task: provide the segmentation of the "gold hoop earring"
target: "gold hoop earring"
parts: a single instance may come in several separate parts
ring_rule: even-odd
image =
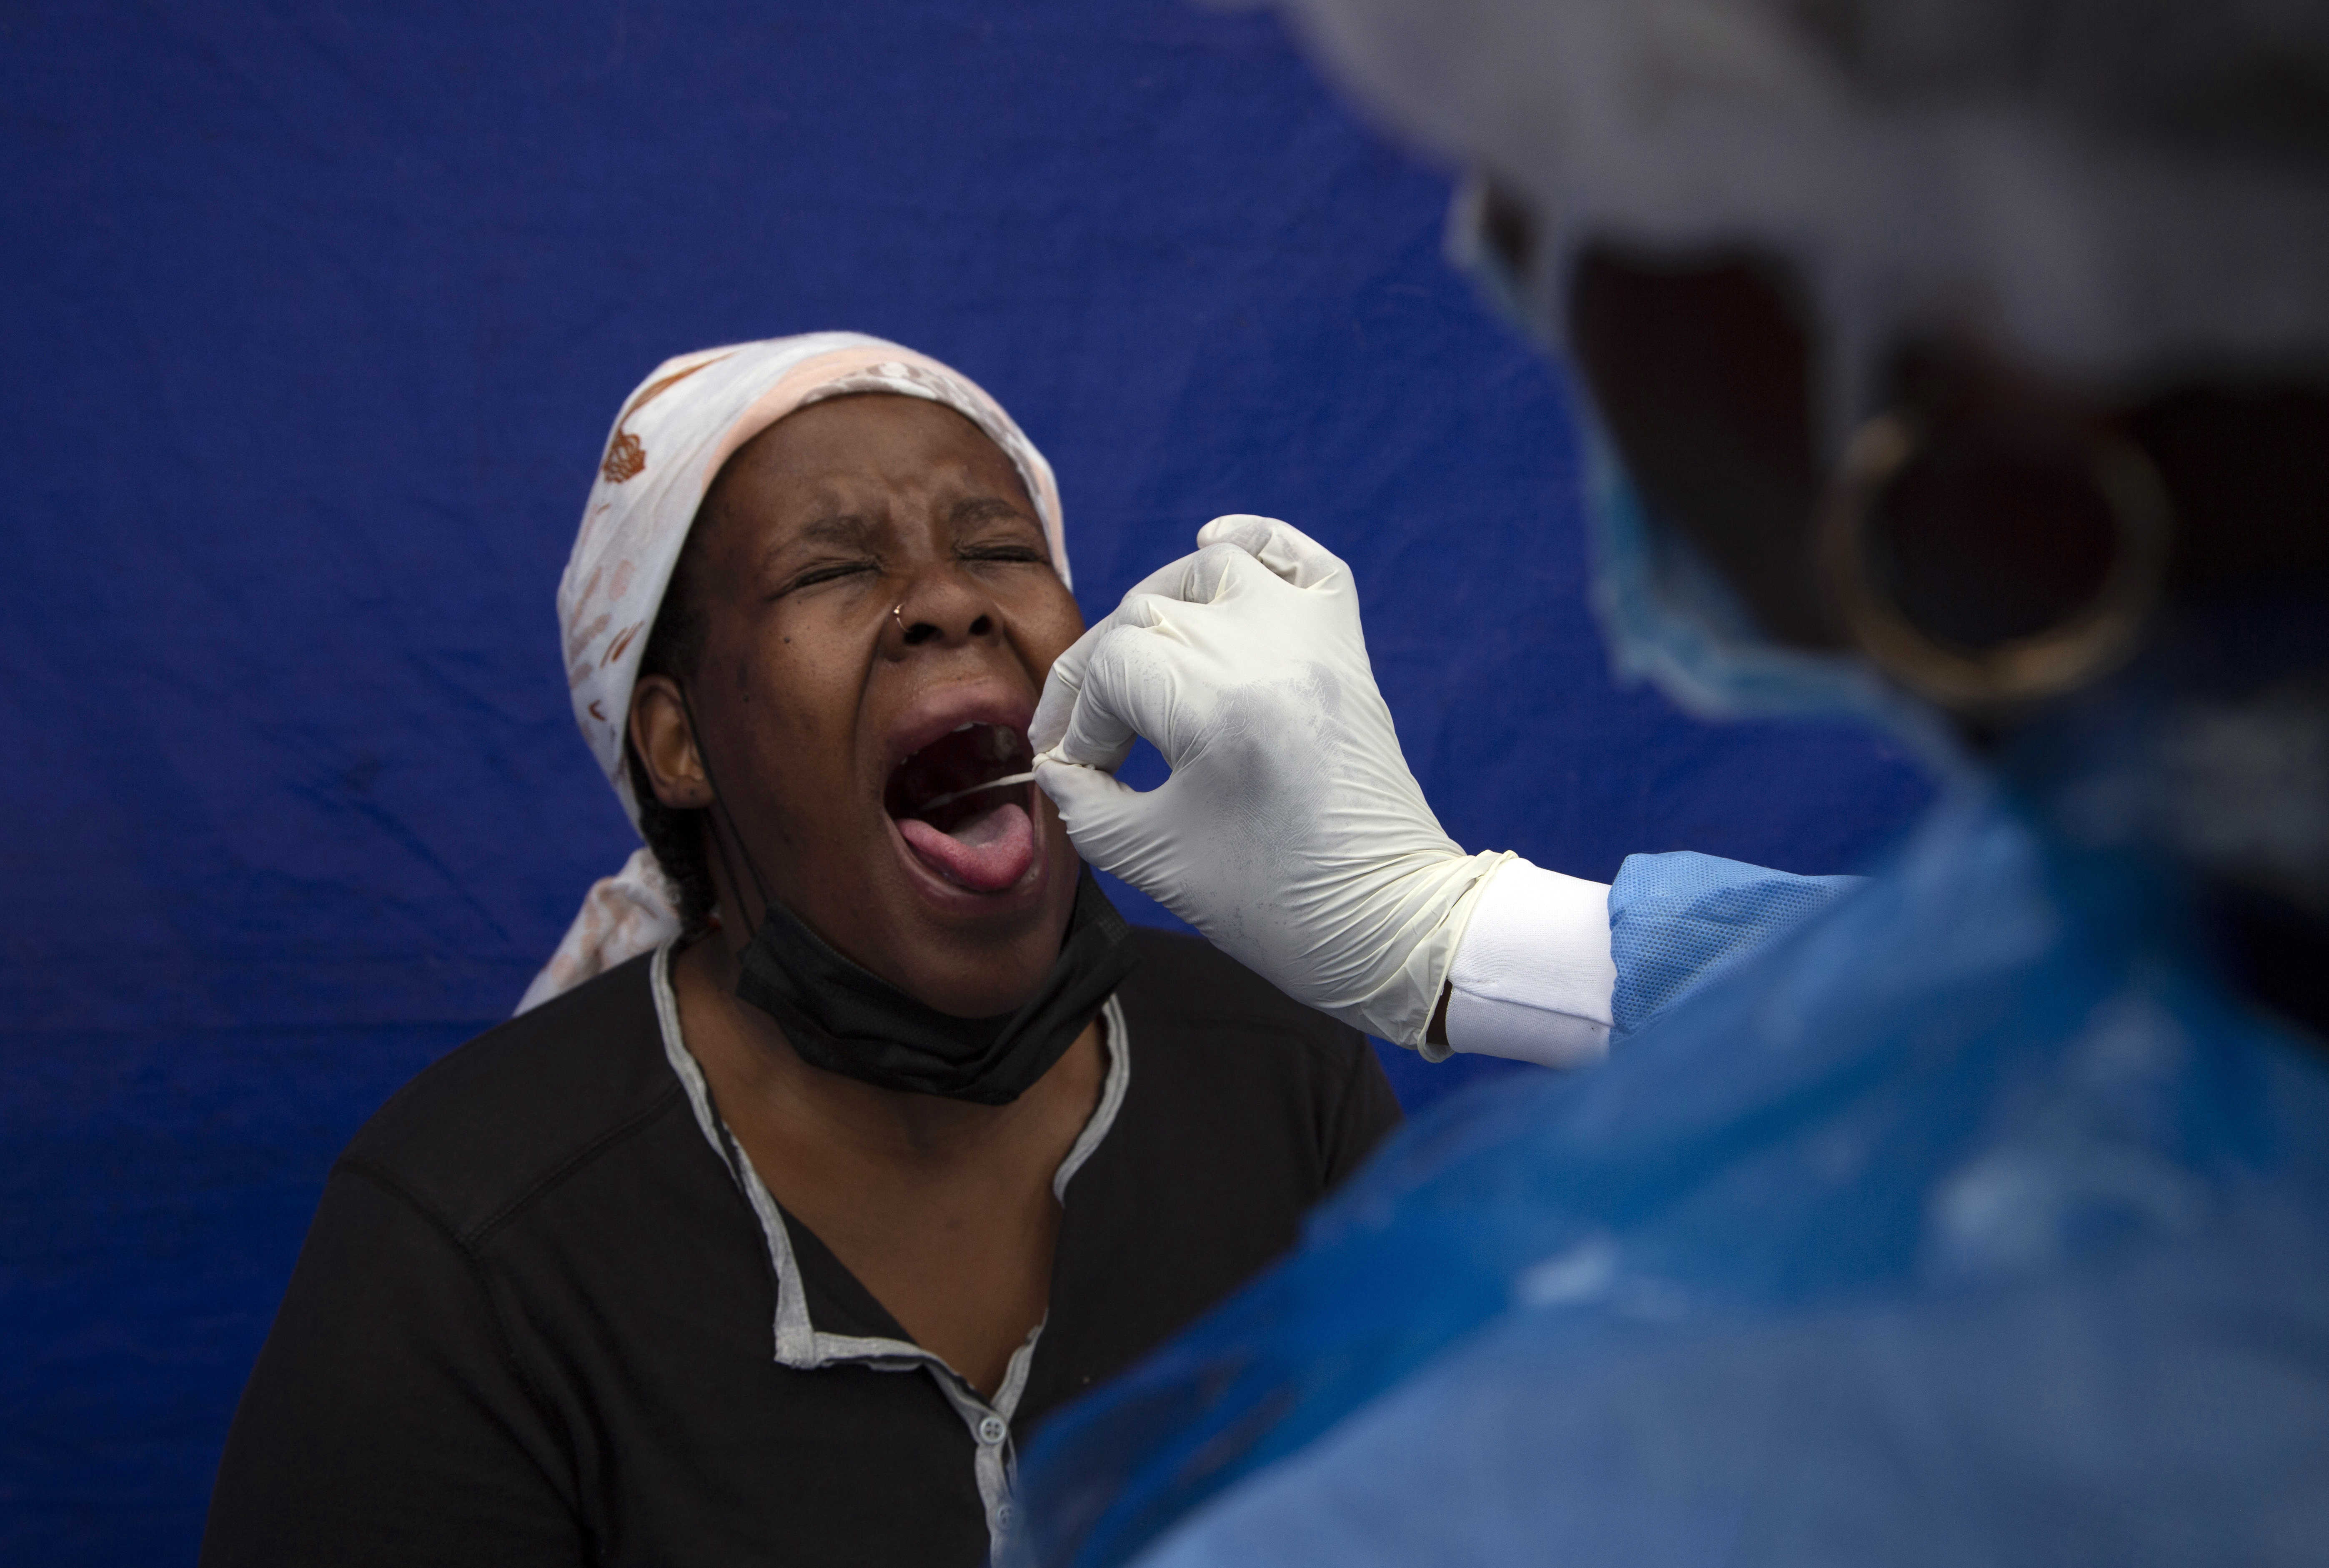
[[[1871,420],[1853,434],[1830,487],[1819,525],[1821,563],[1826,585],[1851,636],[1876,664],[1900,685],[1950,709],[1975,712],[2013,706],[2075,691],[2116,668],[2132,654],[2164,583],[2173,525],[2173,508],[2155,467],[2134,444],[2117,435],[2097,432],[2086,443],[2085,465],[2111,516],[2117,544],[2109,571],[2094,600],[2057,626],[1982,650],[1947,644],[1918,628],[1872,578],[1866,526],[1882,496],[1929,444],[1929,431],[1911,416],[1889,412]]]

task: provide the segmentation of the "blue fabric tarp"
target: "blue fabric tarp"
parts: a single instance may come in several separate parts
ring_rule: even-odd
[[[569,722],[551,600],[608,419],[636,377],[672,352],[781,332],[844,326],[898,338],[959,364],[999,395],[1059,467],[1082,603],[1096,613],[1220,511],[1272,511],[1313,530],[1354,563],[1365,591],[1371,650],[1420,778],[1454,835],[1606,880],[1627,852],[1686,847],[1806,871],[1847,871],[1908,817],[1925,788],[1898,752],[1856,732],[1709,731],[1645,693],[1612,690],[1587,609],[1567,395],[1558,376],[1492,323],[1439,258],[1445,175],[1406,161],[1329,99],[1271,21],[1165,3],[827,5],[587,0],[379,6],[80,1],[14,6],[0,23],[9,560],[0,580],[10,765],[0,777],[0,1559],[55,1564],[186,1561],[223,1430],[333,1153],[398,1081],[505,1011],[629,833]],[[1495,1067],[1392,1063],[1411,1102]]]

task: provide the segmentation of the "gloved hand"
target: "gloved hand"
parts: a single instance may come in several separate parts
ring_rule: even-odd
[[[1282,521],[1240,515],[1218,518],[1198,534],[1199,551],[1147,578],[1054,663],[1031,731],[1037,776],[1086,861],[1137,886],[1289,995],[1350,1024],[1410,1047],[1421,1047],[1470,911],[1506,854],[1468,855],[1443,832],[1408,768],[1365,653],[1356,590],[1344,562]],[[1166,782],[1144,794],[1113,778],[1137,733],[1155,744],[1173,771]]]

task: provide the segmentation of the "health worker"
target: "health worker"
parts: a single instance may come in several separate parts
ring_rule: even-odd
[[[1019,1559],[1045,1563],[2321,1563],[2329,1533],[2329,7],[2265,0],[1287,0],[1290,20],[1327,69],[1393,128],[1465,169],[1451,246],[1495,303],[1573,366],[1590,401],[1598,605],[1617,662],[1705,714],[1858,713],[1917,737],[1950,778],[1932,813],[1870,882],[1815,881],[1694,855],[1635,855],[1608,888],[1448,840],[1410,775],[1370,668],[1350,570],[1285,523],[1224,517],[1055,663],[1032,734],[1038,776],[1086,860],[1137,884],[1296,997],[1405,1045],[1606,1066],[1472,1096],[1396,1141],[1311,1222],[1301,1251],[1104,1393],[1054,1422],[1023,1469]],[[1155,742],[1172,775],[1144,794],[1110,777],[1136,734]]]

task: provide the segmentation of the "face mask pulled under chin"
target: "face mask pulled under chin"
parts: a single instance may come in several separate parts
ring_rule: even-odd
[[[1057,1062],[1135,966],[1129,928],[1085,866],[1080,874],[1074,907],[1058,959],[1033,996],[1015,1014],[966,1019],[941,1013],[834,951],[779,902],[769,902],[765,919],[742,955],[737,995],[775,1019],[798,1054],[813,1065],[885,1088],[1001,1106],[1015,1100]]]

